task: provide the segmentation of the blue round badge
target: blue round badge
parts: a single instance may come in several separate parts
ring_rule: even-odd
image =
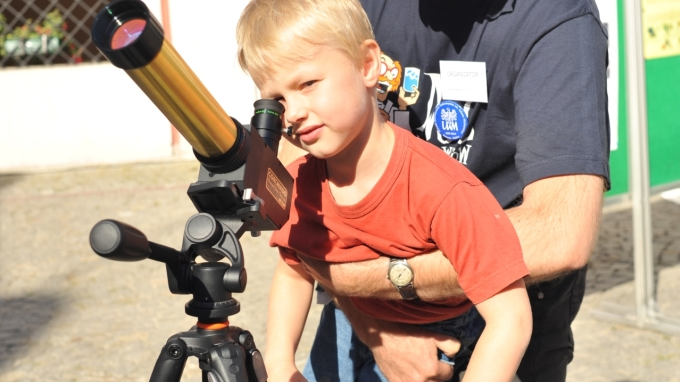
[[[463,138],[468,126],[468,118],[462,106],[461,106],[456,102],[447,100],[443,100],[435,109],[434,115],[436,128],[443,137],[449,140],[457,140]]]

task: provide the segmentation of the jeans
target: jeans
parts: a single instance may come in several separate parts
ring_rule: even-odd
[[[337,309],[333,303],[327,303],[323,309],[320,322],[308,361],[303,371],[304,377],[310,382],[388,382],[379,369],[369,348],[361,342],[353,331],[349,322],[341,310]],[[418,325],[423,329],[451,336],[461,340],[461,350],[451,359],[440,352],[440,360],[449,363],[454,363],[460,357],[469,358],[471,351],[470,347],[477,339],[486,325],[477,311],[474,307],[463,315],[444,321],[428,324]]]

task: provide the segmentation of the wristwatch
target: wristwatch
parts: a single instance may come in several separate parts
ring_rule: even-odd
[[[399,292],[403,299],[408,300],[413,300],[418,298],[413,285],[414,275],[413,269],[411,268],[406,259],[395,258],[391,258],[388,268],[387,277]]]

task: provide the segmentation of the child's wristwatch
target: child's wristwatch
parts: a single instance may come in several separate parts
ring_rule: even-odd
[[[418,298],[415,292],[413,282],[414,278],[414,274],[413,270],[408,263],[406,259],[398,258],[391,258],[388,268],[387,276],[386,276],[399,292],[403,299],[408,300],[413,300]]]

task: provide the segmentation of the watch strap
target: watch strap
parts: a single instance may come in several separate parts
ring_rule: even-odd
[[[413,300],[418,298],[418,297],[415,292],[415,287],[414,289],[413,283],[411,283],[407,285],[402,287],[397,287],[398,290],[403,299],[408,300]]]

